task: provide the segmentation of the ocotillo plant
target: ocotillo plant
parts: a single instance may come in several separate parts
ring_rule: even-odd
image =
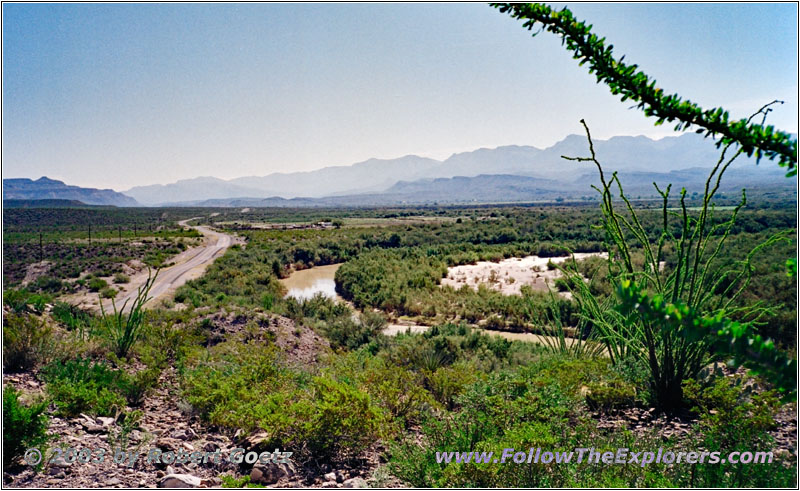
[[[114,314],[106,314],[101,299],[101,322],[116,355],[121,358],[127,356],[130,349],[138,339],[141,334],[141,329],[145,321],[144,305],[150,300],[148,296],[160,270],[156,270],[155,275],[151,275],[151,271],[148,268],[148,277],[145,283],[138,288],[137,295],[132,304],[129,312],[125,312],[129,299],[125,301],[119,310],[113,298],[111,300]]]

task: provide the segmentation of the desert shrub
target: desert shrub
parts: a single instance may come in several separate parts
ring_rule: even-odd
[[[32,292],[25,289],[10,289],[3,292],[3,304],[7,306],[16,313],[31,312],[42,314],[45,310],[46,304],[52,302],[52,297],[46,293],[41,294]]]
[[[22,289],[18,290],[14,289],[10,289],[3,292],[3,305],[8,307],[15,312],[20,313],[24,312],[27,308],[29,295],[31,294],[26,290]]]
[[[684,394],[693,410],[699,415],[700,421],[695,436],[698,445],[720,451],[723,455],[735,451],[767,451],[774,448],[774,442],[768,431],[776,427],[775,415],[779,406],[779,399],[773,391],[758,391],[751,380],[741,376],[727,377],[714,377],[707,385],[692,379],[684,383]],[[793,486],[797,476],[792,472],[793,462],[785,462],[779,456],[771,464],[747,465],[742,463],[725,465],[699,464],[695,470],[692,485],[736,488],[765,486],[770,487]]]
[[[337,456],[347,458],[355,457],[378,439],[384,429],[386,421],[385,415],[370,399],[369,395],[349,385],[325,377],[316,377],[312,385],[313,397],[309,420],[303,424],[304,438],[299,441],[306,441],[313,455],[327,457]]]
[[[40,291],[52,293],[58,293],[62,291],[65,285],[63,281],[58,278],[50,276],[40,276],[30,283],[27,288],[32,291]]]
[[[107,364],[80,358],[63,362],[54,362],[44,368],[41,373],[42,378],[47,384],[46,389],[57,408],[59,414],[66,416],[75,416],[82,412],[106,416],[112,415],[114,411],[123,409],[126,404],[126,396],[130,394],[132,384],[129,376],[125,372],[111,369]]]
[[[36,447],[44,454],[44,445],[49,439],[47,432],[49,421],[45,413],[47,408],[46,400],[26,406],[19,401],[20,393],[12,387],[5,387],[3,391],[3,464],[4,470],[8,469],[18,457],[21,457],[27,448]]]
[[[211,347],[206,354],[196,354],[189,360],[182,383],[184,396],[205,420],[225,428],[251,430],[258,428],[265,430],[270,436],[269,441],[264,442],[265,448],[273,445],[296,449],[296,457],[302,460],[312,457],[319,458],[340,459],[353,457],[377,439],[388,420],[384,411],[372,401],[368,394],[351,385],[326,377],[311,378],[303,372],[296,372],[280,365],[278,352],[273,345],[227,341]]]
[[[51,314],[54,318],[63,324],[68,330],[73,331],[78,329],[83,325],[89,324],[92,318],[91,314],[78,308],[78,307],[62,301],[57,301],[54,304]]]
[[[128,276],[123,273],[116,273],[114,276],[114,283],[121,284],[128,283],[131,281],[130,280],[129,276]]]
[[[241,478],[237,478],[231,475],[223,474],[219,476],[222,481],[222,488],[263,488],[267,486],[250,482],[250,476],[248,475],[242,476]]]
[[[350,316],[340,316],[326,323],[323,329],[327,337],[331,340],[332,346],[341,348],[356,349],[373,341],[378,341],[383,336],[382,332],[386,325],[386,321],[382,315],[372,312],[366,312],[359,315],[358,321],[354,321]]]
[[[713,440],[715,447],[730,450],[753,448],[761,448],[769,439],[766,432],[774,428],[776,424],[774,416],[780,404],[774,391],[757,391],[753,380],[738,376],[731,377],[717,376],[707,385],[695,380],[688,380],[683,384],[687,400],[693,409],[700,417],[700,424],[707,439]]]
[[[3,365],[5,370],[12,371],[23,371],[32,369],[39,364],[46,363],[56,355],[59,345],[52,328],[45,319],[26,314],[19,314],[9,313],[3,316]]]
[[[418,421],[435,405],[435,401],[424,387],[422,375],[399,367],[382,357],[370,356],[366,350],[336,357],[325,371],[325,375],[338,380],[349,381],[364,390],[373,400],[376,405],[383,409],[393,418],[406,426]]]
[[[447,410],[452,410],[456,404],[457,397],[461,395],[467,387],[473,383],[478,377],[478,371],[474,366],[464,363],[458,363],[451,366],[438,368],[436,371],[426,374],[425,379],[426,386],[436,401],[443,405]]]
[[[603,411],[628,407],[634,404],[636,393],[635,387],[621,380],[613,380],[603,383],[593,383],[587,386],[586,402],[590,409]]]
[[[115,288],[111,287],[107,287],[100,290],[99,294],[101,298],[115,298],[118,292]]]
[[[138,406],[142,404],[149,390],[156,386],[161,370],[157,367],[151,367],[137,372],[128,378],[121,388],[126,399],[131,406]]]
[[[261,305],[264,310],[267,311],[273,310],[272,309],[275,302],[275,298],[274,295],[270,294],[266,294],[262,296],[262,298]]]
[[[93,292],[97,292],[109,286],[105,279],[99,278],[93,278],[89,280],[88,286],[89,290]]]

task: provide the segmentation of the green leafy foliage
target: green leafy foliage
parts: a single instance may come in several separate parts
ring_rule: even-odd
[[[683,303],[667,303],[659,294],[651,297],[644,293],[632,282],[623,281],[619,288],[620,310],[626,315],[635,314],[643,322],[654,325],[662,332],[675,332],[681,338],[690,343],[704,343],[716,359],[732,358],[736,366],[744,366],[768,380],[783,394],[790,399],[796,398],[797,382],[797,360],[788,357],[786,353],[779,350],[771,340],[764,339],[758,334],[752,324],[736,322],[726,318],[723,312],[712,315],[702,316]]]
[[[97,292],[102,290],[108,287],[107,281],[101,278],[90,278],[88,285],[89,290],[93,292]]]
[[[775,416],[780,403],[774,391],[756,392],[752,381],[740,376],[727,377],[721,376],[706,382],[691,380],[685,382],[684,393],[695,412],[699,415],[700,421],[696,437],[699,445],[726,453],[734,452],[763,451],[774,448],[774,442],[767,432],[776,426]],[[788,466],[779,459],[775,459],[775,465],[726,466],[716,465],[698,465],[693,478],[700,482],[712,482],[721,487],[754,487],[759,482],[790,483],[792,478],[786,470]]]
[[[205,418],[214,424],[230,428],[263,429],[271,437],[264,445],[293,448],[299,459],[316,458],[351,458],[375,441],[383,429],[385,420],[384,412],[371,401],[369,395],[346,383],[323,377],[309,378],[305,375],[282,367],[277,363],[278,355],[273,345],[260,346],[229,341],[212,347],[207,356],[198,356],[190,361],[184,383],[186,400]]]
[[[51,326],[42,318],[27,314],[8,313],[3,316],[3,368],[11,372],[29,370],[40,364],[49,362],[56,354],[59,341]]]
[[[373,312],[365,312],[360,315],[357,321],[352,319],[349,315],[339,317],[325,324],[324,331],[326,335],[334,347],[356,349],[364,345],[377,340],[383,335],[382,332],[387,323],[385,319],[381,314]]]
[[[157,376],[149,369],[132,376],[121,370],[114,370],[104,363],[78,358],[78,359],[52,363],[44,368],[41,373],[42,379],[47,382],[46,389],[61,415],[73,417],[83,412],[105,416],[110,416],[124,409],[127,404],[136,405],[141,403],[144,392],[155,385]]]
[[[771,310],[757,303],[748,305],[740,300],[753,274],[752,259],[760,250],[787,239],[783,233],[775,234],[755,246],[744,258],[726,269],[717,260],[736,223],[739,212],[746,202],[745,194],[727,219],[715,221],[713,199],[719,188],[722,176],[735,159],[742,153],[741,149],[731,157],[725,157],[731,144],[726,145],[707,179],[701,206],[697,215],[690,214],[685,202],[686,189],[681,192],[679,213],[670,213],[669,205],[670,185],[663,191],[654,183],[662,197],[660,233],[653,237],[640,219],[640,215],[624,192],[621,182],[616,173],[608,180],[596,155],[588,126],[581,120],[587,134],[590,157],[563,157],[569,160],[593,163],[598,169],[601,185],[603,224],[607,237],[609,282],[616,288],[626,289],[633,281],[641,289],[654,291],[657,301],[686,306],[688,310],[720,321],[733,315],[755,321]],[[574,270],[561,268],[581,308],[580,318],[583,324],[591,326],[613,360],[636,357],[646,360],[650,370],[650,389],[659,408],[671,410],[682,404],[682,382],[688,378],[695,378],[703,367],[712,360],[714,339],[700,335],[686,336],[683,330],[667,329],[662,321],[635,315],[628,309],[618,309],[616,299],[597,297]],[[745,343],[757,343],[756,349],[764,357],[772,358],[777,355],[771,342],[763,343],[760,338],[746,336],[740,323],[729,324],[739,332],[731,333]],[[618,188],[623,211],[615,207],[612,185]],[[679,227],[677,234],[670,222],[671,214]],[[767,363],[779,363],[776,358]],[[778,380],[781,385],[788,381]]]
[[[46,401],[25,405],[20,400],[20,393],[12,387],[4,387],[3,392],[3,467],[6,471],[28,448],[36,447],[44,454],[44,446],[50,438],[47,432],[49,420],[46,414],[47,405]]]

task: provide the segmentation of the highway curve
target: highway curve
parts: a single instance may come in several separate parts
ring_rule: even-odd
[[[147,305],[151,306],[158,300],[170,293],[191,279],[201,276],[207,266],[224,253],[226,249],[232,245],[234,237],[216,231],[204,226],[191,226],[186,223],[200,217],[196,217],[177,222],[182,226],[187,226],[198,230],[205,238],[205,244],[191,249],[177,257],[178,261],[172,266],[160,270],[155,282],[148,295],[151,299]],[[143,285],[147,278],[147,272],[139,274],[132,282],[131,288],[126,292],[120,293],[114,301],[119,309],[128,301],[126,310],[130,308],[136,297],[138,286]],[[112,302],[108,299],[103,305],[107,312],[113,311]]]

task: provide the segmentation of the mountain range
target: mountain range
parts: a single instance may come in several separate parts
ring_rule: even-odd
[[[68,200],[90,205],[133,206],[140,206],[134,198],[110,189],[85,188],[66,184],[61,181],[42,177],[36,180],[20,178],[3,179],[3,198],[4,202],[8,200]]]
[[[333,166],[306,172],[277,173],[226,180],[210,177],[181,180],[170,184],[133,187],[122,194],[114,191],[80,188],[45,178],[34,181],[27,179],[4,179],[4,199],[69,199],[91,204],[126,206],[264,206],[290,207],[313,206],[377,206],[397,204],[446,203],[485,203],[571,199],[596,195],[590,186],[599,184],[597,168],[592,162],[567,161],[561,156],[588,157],[589,151],[585,136],[571,135],[545,150],[530,146],[508,146],[457,153],[442,161],[411,155],[393,159],[371,159],[348,166]],[[719,151],[711,141],[692,133],[655,140],[645,137],[620,136],[593,142],[596,155],[608,177],[618,170],[628,195],[654,196],[653,183],[701,192],[709,171],[719,158]],[[782,178],[783,170],[771,162],[755,165],[755,159],[742,156],[727,170],[721,189],[762,188],[784,188],[791,193],[797,187],[793,180]]]

